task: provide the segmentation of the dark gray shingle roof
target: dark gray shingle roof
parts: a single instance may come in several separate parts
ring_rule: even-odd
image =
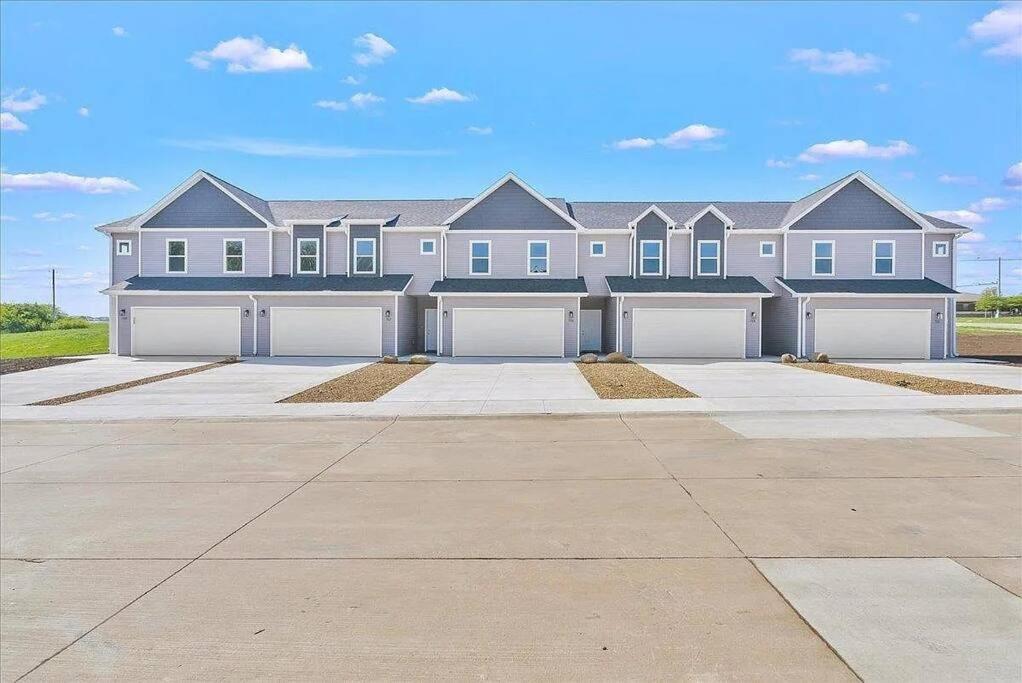
[[[430,291],[434,294],[511,293],[532,294],[539,293],[588,294],[584,278],[562,279],[537,277],[520,279],[508,278],[455,278],[435,282]]]
[[[778,281],[799,294],[830,293],[873,294],[923,294],[944,295],[958,293],[954,290],[929,278],[919,279],[789,279],[777,278]]]
[[[268,277],[145,277],[135,276],[113,286],[110,290],[117,293],[130,293],[136,291],[165,291],[198,292],[205,291],[251,293],[274,292],[401,292],[410,281],[413,275],[395,274],[378,277],[354,277],[335,275],[323,277],[294,277],[283,275]]]
[[[683,294],[690,293],[735,294],[771,294],[770,290],[752,276],[730,276],[726,278],[697,278],[681,277],[659,278],[635,278],[628,276],[606,276],[607,284],[612,294],[673,293]]]

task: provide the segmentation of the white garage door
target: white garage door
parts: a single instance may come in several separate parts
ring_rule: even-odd
[[[632,311],[633,323],[633,356],[646,358],[667,357],[745,358],[745,309],[661,309],[637,308]]]
[[[131,350],[132,355],[151,355],[162,356],[185,355],[230,356],[241,354],[241,309],[237,307],[132,307]]]
[[[271,355],[278,356],[382,356],[382,309],[377,307],[275,307],[271,307]]]
[[[826,353],[835,358],[900,358],[929,359],[930,334],[930,309],[881,310],[851,309],[815,309],[815,350]]]
[[[560,308],[534,309],[511,309],[454,308],[453,337],[453,356],[543,356],[562,357],[564,353],[564,310]]]

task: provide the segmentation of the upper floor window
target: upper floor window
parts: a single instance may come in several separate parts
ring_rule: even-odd
[[[889,275],[893,276],[895,273],[895,241],[873,241],[873,274],[878,276]]]
[[[223,243],[223,252],[224,258],[223,269],[225,273],[244,273],[244,240],[232,239],[225,239]]]
[[[549,274],[549,241],[528,241],[528,273],[531,275]]]
[[[760,257],[775,257],[775,242],[769,241],[760,242]]]
[[[486,275],[490,274],[490,241],[470,241],[470,274]]]
[[[604,257],[606,254],[606,242],[598,241],[600,242],[595,241],[590,243],[590,256],[595,257]]]
[[[420,239],[420,255],[432,255],[436,253],[436,239]]]
[[[937,241],[932,243],[932,255],[935,257],[948,257],[949,253],[949,242],[945,241]]]
[[[813,253],[812,274],[815,276],[825,276],[834,275],[835,270],[834,263],[835,246],[833,241],[813,241]]]
[[[301,274],[315,273],[319,273],[320,255],[320,243],[318,238],[297,238],[298,254],[298,268],[297,272]]]
[[[640,262],[640,275],[661,275],[663,271],[662,266],[662,242],[658,240],[644,241],[640,242],[641,257]]]
[[[698,258],[697,275],[720,275],[720,242],[715,240],[706,241],[702,240],[697,242]]]
[[[168,239],[166,242],[166,271],[169,273],[187,273],[187,241]]]
[[[119,256],[130,256],[132,253],[132,242],[129,240],[116,240],[116,251],[115,253]]]
[[[376,272],[376,240],[373,238],[356,238],[353,240],[354,246],[354,274],[372,274]]]

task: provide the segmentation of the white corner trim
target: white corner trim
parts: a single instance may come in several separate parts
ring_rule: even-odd
[[[684,226],[689,229],[692,229],[695,223],[705,215],[710,212],[721,221],[725,225],[726,229],[732,229],[735,222],[731,219],[713,204],[709,204],[703,209],[685,222]]]
[[[628,227],[631,229],[635,229],[639,223],[648,215],[652,212],[667,224],[668,229],[672,229],[676,227],[676,222],[656,205],[652,203],[650,206],[632,220],[628,222]]]
[[[449,225],[465,214],[502,186],[509,181],[513,182],[532,196],[557,215],[577,229],[585,230],[585,227],[555,205],[518,177],[513,172],[509,172],[456,212],[443,221],[443,225]]]

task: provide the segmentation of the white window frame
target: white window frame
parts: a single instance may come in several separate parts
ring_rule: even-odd
[[[120,239],[115,241],[115,255],[120,256],[132,256],[132,240],[122,240]],[[122,253],[120,250],[121,244],[127,245],[127,251]]]
[[[246,265],[246,246],[244,238],[223,238],[223,274],[244,274]],[[241,260],[241,270],[237,271],[229,271],[227,267],[227,261],[228,257],[227,250],[227,242],[240,242],[242,251],[240,256]],[[232,255],[232,258],[238,258],[238,255]]]
[[[179,238],[167,238],[165,241],[165,256],[166,254],[165,267],[166,273],[170,275],[187,274],[188,270],[188,240]],[[170,259],[172,258],[169,246],[171,242],[180,242],[184,244],[184,255],[174,255],[173,258],[184,258],[184,268],[180,271],[170,271]]]
[[[721,240],[697,240],[696,256],[697,276],[719,276],[721,271]],[[716,246],[716,252],[713,258],[715,265],[714,271],[710,272],[704,272],[702,268],[702,262],[704,258],[707,259],[712,258],[702,256],[701,247],[705,244],[712,244]]]
[[[761,241],[759,244],[759,257],[772,258],[776,257],[776,242],[772,241]],[[764,247],[769,246],[770,253],[764,253]]]
[[[549,240],[528,240],[527,247],[526,271],[528,276],[550,276],[550,244]],[[542,258],[545,262],[545,270],[541,272],[532,272],[531,267],[531,262],[534,258],[538,260]],[[541,257],[533,257],[531,254],[531,247],[535,244],[541,244],[545,246],[545,256]]]
[[[894,277],[896,273],[896,242],[893,240],[872,240],[872,275],[878,277]],[[891,257],[878,257],[886,260],[889,258],[891,262],[891,273],[877,273],[877,246],[880,244],[891,244]]]
[[[659,276],[663,274],[663,242],[659,240],[640,240],[639,251],[639,272],[640,276]],[[644,254],[644,244],[653,244],[657,245],[657,272],[646,272],[644,268],[644,261],[655,257],[646,257]]]
[[[950,253],[950,241],[935,241],[932,243],[931,252],[933,257],[938,258],[945,258],[949,257]],[[938,253],[938,245],[943,245],[944,249],[944,253],[942,254]]]
[[[353,258],[352,264],[353,274],[375,274],[377,270],[377,242],[375,238],[353,238],[352,244]],[[372,244],[372,266],[370,270],[358,269],[358,262],[360,258],[367,258],[367,256],[358,254],[358,244],[367,242]]]
[[[295,266],[297,274],[318,274],[320,269],[320,262],[321,250],[319,238],[296,238],[296,246],[297,262]],[[311,270],[301,268],[303,258],[308,258],[312,255],[303,255],[301,247],[304,242],[308,242],[315,243],[316,247],[315,260],[315,268]]]
[[[836,273],[836,245],[834,240],[812,240],[811,263],[811,272],[814,277],[834,277]],[[831,273],[823,273],[817,272],[816,265],[817,259],[816,250],[817,244],[827,244],[831,245],[831,253],[830,257],[818,257],[821,258],[829,258],[831,262]]]
[[[468,269],[469,275],[490,275],[492,271],[492,246],[490,240],[469,240],[468,253],[469,258]],[[473,257],[473,246],[477,244],[484,244],[487,246],[486,265],[487,268],[485,272],[475,272],[473,269],[473,262],[475,258],[481,259],[484,257]]]
[[[429,238],[427,239],[420,239],[420,255],[436,255],[437,251],[437,240],[434,238]],[[431,251],[426,251],[425,247],[426,243],[431,245]]]
[[[604,241],[591,241],[590,244],[590,257],[597,258],[602,258],[606,256],[607,248],[607,243]],[[601,245],[602,249],[602,253],[598,254],[594,253],[594,245]]]

